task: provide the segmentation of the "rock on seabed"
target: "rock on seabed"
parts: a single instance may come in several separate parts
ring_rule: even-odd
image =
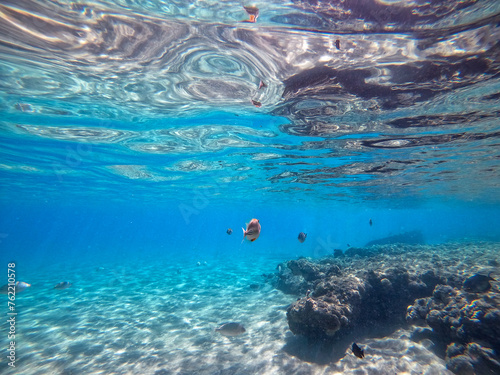
[[[436,353],[446,359],[448,369],[458,374],[500,374],[500,295],[499,286],[500,268],[497,261],[500,251],[500,243],[453,243],[433,246],[425,245],[393,245],[352,248],[342,257],[331,257],[315,260],[301,258],[282,263],[272,281],[275,287],[286,293],[302,296],[287,309],[287,318],[290,330],[295,334],[302,335],[312,340],[331,340],[354,329],[358,331],[376,324],[409,324],[415,326],[413,341],[431,340]],[[463,289],[463,281],[479,272],[492,272],[491,289],[482,293],[471,293]]]

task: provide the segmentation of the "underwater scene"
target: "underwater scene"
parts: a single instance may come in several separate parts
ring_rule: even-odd
[[[248,2],[237,0],[1,0],[0,9],[0,375],[237,375],[266,374],[447,375],[500,374],[500,0],[273,0]]]

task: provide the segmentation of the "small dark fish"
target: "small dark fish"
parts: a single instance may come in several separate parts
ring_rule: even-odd
[[[491,289],[490,281],[497,281],[489,276],[478,274],[476,274],[464,280],[463,287],[465,291],[477,293],[485,292]]]
[[[300,232],[298,236],[298,239],[300,243],[302,243],[306,240],[307,234],[303,232]]]
[[[369,220],[369,225],[372,226],[373,222],[372,223],[372,219]]]
[[[347,247],[351,247],[351,246],[348,242]]]
[[[258,284],[250,284],[250,289],[255,290],[256,290],[260,289],[260,285]]]
[[[72,284],[70,282],[66,281],[58,283],[54,287],[54,289],[61,290],[69,288]]]
[[[364,351],[355,343],[353,343],[352,346],[352,351],[355,356],[361,359],[364,358]]]
[[[252,99],[251,101],[254,106],[258,108],[260,108],[262,106],[261,102],[256,101]]]
[[[234,322],[228,322],[230,323],[225,323],[214,330],[222,335],[227,336],[236,336],[242,334],[246,332],[246,330],[242,324]]]
[[[228,228],[226,232],[228,235],[231,235],[233,231],[232,230],[231,228]]]
[[[255,23],[257,20],[259,14],[259,10],[257,7],[253,6],[244,6],[244,8],[247,13],[249,17],[249,20],[245,20],[241,22]]]
[[[335,47],[336,45],[337,50],[340,50],[340,41],[338,38],[335,42]]]

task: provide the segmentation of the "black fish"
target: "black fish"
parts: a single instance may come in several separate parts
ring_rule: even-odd
[[[352,351],[355,356],[361,359],[364,358],[364,351],[355,343],[353,343],[352,346]]]
[[[464,280],[463,287],[465,291],[478,293],[485,292],[491,289],[490,281],[496,281],[488,275],[489,276],[478,274],[476,274]]]
[[[369,220],[369,225],[372,226],[373,222],[372,224],[372,219]]]
[[[340,50],[340,40],[337,39],[335,42],[335,45],[338,50]]]
[[[300,243],[302,243],[306,240],[307,234],[303,232],[300,232],[298,236],[298,239]]]
[[[226,232],[228,235],[231,235],[233,231],[232,230],[231,228],[228,228]]]

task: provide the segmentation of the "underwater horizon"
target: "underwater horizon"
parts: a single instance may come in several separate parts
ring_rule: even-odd
[[[500,2],[496,0],[346,0],[234,1],[91,0],[87,1],[4,1],[0,5],[0,255],[3,322],[0,326],[0,374],[130,374],[153,375],[188,374],[499,374],[500,362]]]

